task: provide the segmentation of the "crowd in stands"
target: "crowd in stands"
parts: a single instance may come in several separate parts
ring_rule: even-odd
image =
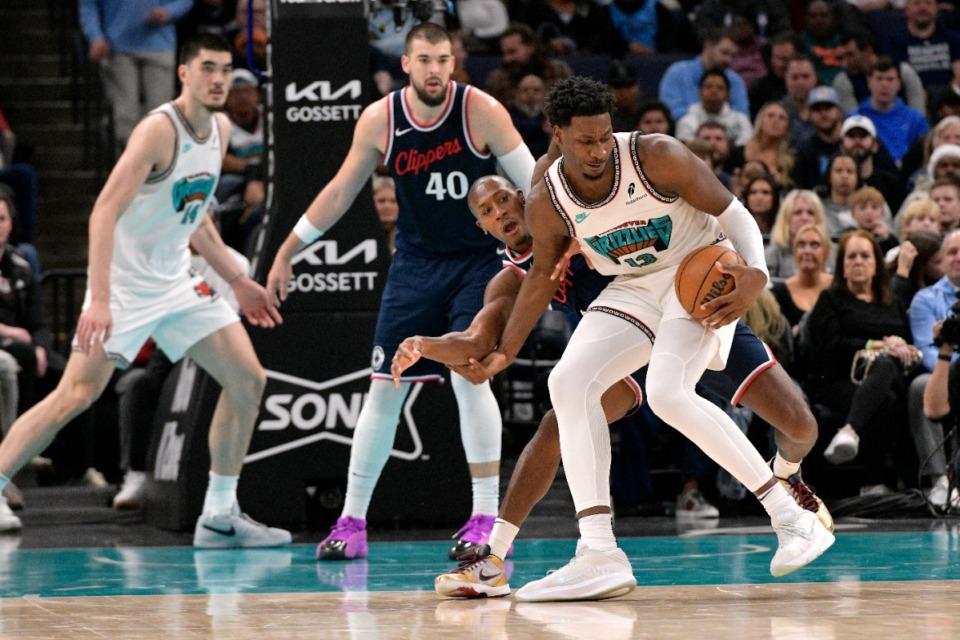
[[[774,308],[782,323],[759,323],[755,330],[769,332],[771,347],[805,392],[820,423],[821,440],[813,455],[829,470],[848,470],[854,493],[873,495],[904,489],[922,488],[939,507],[960,507],[956,490],[949,490],[941,426],[923,412],[924,390],[937,362],[931,357],[921,361],[919,353],[935,349],[934,324],[948,318],[950,305],[940,304],[932,321],[919,325],[913,297],[932,287],[956,293],[949,280],[960,282],[960,264],[952,265],[940,247],[958,226],[956,197],[960,188],[957,106],[960,101],[960,37],[955,4],[925,0],[889,2],[800,1],[787,3],[722,1],[691,2],[530,0],[505,3],[510,21],[496,37],[461,31],[468,55],[500,56],[499,65],[471,81],[507,105],[530,148],[540,151],[549,140],[550,130],[538,116],[537,103],[557,79],[584,72],[606,81],[616,99],[614,130],[674,135],[713,168],[718,178],[752,212],[766,240],[771,296],[758,305],[757,317]],[[716,512],[710,505],[685,493],[676,508]],[[656,67],[658,54],[677,58],[651,81],[645,64]],[[850,376],[855,359],[869,358],[869,369],[860,380]],[[678,28],[696,35],[695,46],[668,36]],[[609,60],[604,74],[590,60]]]
[[[940,508],[960,508],[960,496],[949,486],[951,448],[943,446],[945,429],[954,423],[946,386],[960,383],[940,369],[958,361],[937,337],[960,291],[960,114],[960,3],[931,0],[856,1],[852,0],[458,0],[454,13],[434,16],[453,31],[458,82],[471,82],[504,104],[535,158],[546,152],[553,132],[543,113],[544,96],[555,82],[590,67],[616,97],[615,130],[674,135],[705,161],[755,218],[767,245],[770,295],[759,300],[752,322],[809,398],[820,426],[820,441],[811,457],[850,471],[855,489],[868,496],[918,487]],[[146,16],[127,10],[121,0],[79,0],[80,26],[113,108],[118,149],[142,115],[174,96],[176,40],[200,30],[219,33],[235,46],[235,72],[226,110],[234,125],[217,195],[220,232],[241,259],[263,214],[266,178],[261,163],[265,123],[260,84],[266,65],[266,0],[162,0]],[[14,162],[12,130],[0,111],[0,413],[2,428],[54,383],[63,358],[50,350],[46,318],[36,290],[41,264],[31,244],[36,210],[36,175],[30,165]],[[146,345],[140,367],[118,379],[121,456],[128,483],[115,506],[138,506],[143,491],[144,435],[122,423],[142,423],[171,365]],[[368,19],[372,90],[380,96],[401,86],[404,38],[415,20],[400,20],[390,3],[375,3]],[[703,497],[720,495],[696,454],[684,453],[683,491],[676,510],[712,518],[718,511]],[[390,177],[378,174],[373,181],[375,207],[389,239],[395,231],[396,201]],[[471,55],[498,60],[483,78],[467,75]],[[656,68],[658,56],[675,60],[649,81],[647,61]],[[597,58],[607,61],[601,71],[577,61]],[[753,438],[758,425],[742,420]]]

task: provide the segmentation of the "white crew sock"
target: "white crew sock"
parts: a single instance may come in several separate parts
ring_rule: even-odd
[[[496,556],[501,559],[505,558],[508,551],[519,531],[518,527],[506,521],[501,518],[497,518],[491,532],[489,539],[491,554]]]
[[[786,480],[799,471],[802,462],[791,462],[784,459],[779,451],[774,458],[773,467],[774,475],[778,478]]]
[[[580,518],[578,522],[582,541],[588,547],[595,550],[604,551],[611,551],[617,548],[616,540],[613,533],[612,526],[612,514],[608,513],[601,513]]]
[[[213,515],[229,513],[237,501],[237,489],[239,476],[223,476],[209,471],[209,482],[205,497],[202,514]]]

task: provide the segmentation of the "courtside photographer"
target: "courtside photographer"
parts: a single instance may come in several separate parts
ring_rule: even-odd
[[[923,399],[924,412],[927,417],[942,423],[946,434],[941,444],[945,451],[953,454],[948,466],[951,478],[942,489],[935,484],[927,496],[928,502],[935,508],[944,512],[957,512],[960,508],[960,492],[957,487],[957,445],[956,430],[958,411],[960,407],[960,362],[953,361],[953,355],[960,345],[960,300],[952,306],[952,314],[942,321],[934,324],[933,331],[935,342],[939,347],[936,363],[925,389]]]

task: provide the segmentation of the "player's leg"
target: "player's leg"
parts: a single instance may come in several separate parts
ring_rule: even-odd
[[[18,418],[0,443],[0,492],[4,489],[14,475],[31,459],[42,452],[52,441],[55,435],[71,420],[84,411],[101,395],[115,368],[115,362],[107,358],[103,349],[97,346],[88,355],[78,351],[71,354],[60,382],[53,391]],[[0,529],[9,530],[20,528],[20,522],[7,508],[0,515]],[[7,504],[3,498],[3,508]]]
[[[472,492],[471,517],[453,537],[456,541],[448,551],[448,557],[455,560],[477,546],[486,544],[495,521],[499,499],[502,420],[499,405],[489,384],[473,385],[458,375],[450,374],[451,386],[457,401],[461,438],[471,478]],[[482,255],[466,257],[454,265],[445,260],[446,277],[437,279],[436,284],[447,292],[446,314],[448,324],[442,331],[465,331],[483,305],[484,290],[488,282],[501,268],[500,261],[494,252]]]
[[[736,328],[726,368],[722,372],[706,371],[700,382],[731,399],[732,403],[745,405],[774,428],[777,451],[771,463],[775,476],[803,508],[815,512],[828,531],[833,531],[833,518],[813,489],[803,481],[799,466],[816,442],[818,430],[816,421],[799,387],[776,361],[770,349],[741,321]]]
[[[383,379],[373,379],[365,402],[359,415],[351,446],[345,500],[341,516],[332,528],[330,533],[317,547],[316,555],[319,560],[346,560],[366,557],[368,552],[366,524],[366,517],[374,490],[394,444],[399,416],[410,387],[408,382],[401,383],[401,388],[397,389],[391,381]]]
[[[551,409],[543,417],[534,436],[521,453],[512,475],[498,515],[498,522],[503,521],[517,528],[521,526],[533,508],[547,493],[554,479],[561,460],[559,434],[555,412]],[[621,380],[604,392],[601,401],[605,417],[608,424],[620,419],[637,406],[639,390],[636,386]],[[498,547],[491,536],[491,552],[502,551],[503,540]],[[506,545],[512,544],[512,536]]]
[[[798,386],[790,377],[780,364],[776,364],[760,373],[743,392],[739,401],[775,428],[775,440],[778,451],[776,465],[785,464],[781,471],[790,475],[799,469],[799,465],[816,443],[818,432],[816,420]]]
[[[778,576],[794,571],[815,559],[833,543],[833,536],[822,527],[814,514],[801,509],[782,486],[775,479],[770,469],[745,435],[722,410],[695,393],[695,386],[720,347],[721,339],[732,339],[734,327],[726,327],[716,332],[709,330],[690,318],[673,316],[661,322],[651,358],[647,382],[647,396],[651,409],[666,422],[684,434],[757,496],[769,514],[780,539],[780,546],[771,563],[771,572]]]
[[[617,545],[613,534],[610,504],[609,475],[611,454],[608,426],[601,403],[602,395],[609,387],[646,363],[650,355],[652,331],[644,324],[626,315],[598,312],[593,309],[582,320],[549,379],[550,396],[557,416],[562,460],[576,510],[581,537],[575,558],[563,568],[523,587],[515,594],[518,600],[529,601],[597,599],[624,595],[637,585],[629,561]]]
[[[774,474],[780,482],[791,494],[800,506],[815,513],[825,528],[832,532],[834,528],[833,518],[827,508],[816,494],[814,488],[803,481],[800,464],[816,442],[817,434],[817,424],[808,404],[796,384],[780,364],[765,369],[752,380],[740,396],[740,402],[751,410],[774,428],[777,452],[771,464]]]
[[[236,491],[245,456],[248,450],[266,383],[266,375],[257,357],[247,332],[234,315],[234,321],[214,331],[189,348],[186,354],[217,381],[222,389],[212,417],[208,438],[211,462],[209,482],[200,519],[195,530],[194,545],[209,548],[278,546],[292,541],[289,532],[260,524],[241,513],[237,501]],[[158,343],[173,361],[178,359],[178,350],[158,336]],[[202,335],[203,320],[190,315],[191,326]]]
[[[437,577],[434,585],[439,594],[449,597],[475,597],[507,595],[511,591],[503,569],[502,559],[506,557],[520,528],[534,506],[545,496],[553,482],[561,460],[559,435],[555,413],[551,408],[543,417],[534,435],[522,451],[512,475],[498,515],[489,537],[489,543],[475,548],[473,557],[455,570]],[[620,380],[602,395],[602,404],[608,423],[625,416],[638,402],[638,388]]]
[[[346,560],[366,557],[368,553],[366,518],[373,493],[394,444],[399,417],[412,381],[442,381],[444,366],[423,359],[405,372],[399,389],[393,385],[389,360],[385,355],[395,353],[397,346],[406,338],[413,335],[441,335],[445,330],[446,319],[438,312],[441,302],[437,298],[439,288],[425,282],[436,271],[430,261],[398,251],[392,259],[379,310],[372,354],[370,388],[359,415],[351,446],[345,499],[341,516],[333,526],[329,535],[318,545],[316,553],[319,560]]]
[[[222,475],[239,476],[244,458],[248,450],[259,408],[259,403],[266,384],[266,375],[254,351],[247,332],[239,322],[235,322],[205,337],[185,353],[223,387],[212,418],[208,439],[211,459],[211,472]]]
[[[461,437],[468,464],[472,487],[472,506],[470,519],[453,537],[457,540],[448,552],[448,558],[457,559],[478,545],[486,544],[497,513],[499,498],[499,482],[502,422],[499,406],[489,384],[474,385],[455,373],[451,373],[451,385],[457,401]]]

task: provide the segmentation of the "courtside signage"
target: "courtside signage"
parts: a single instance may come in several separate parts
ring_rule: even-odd
[[[348,447],[352,446],[352,437],[366,393],[357,389],[359,380],[365,389],[371,373],[369,367],[342,376],[319,382],[276,371],[267,370],[268,389],[256,429],[262,433],[280,433],[290,437],[287,441],[247,455],[245,464],[280,455],[289,451],[324,441]],[[400,428],[408,431],[410,446],[406,450],[392,449],[390,453],[392,457],[407,461],[419,460],[423,455],[423,445],[412,409],[425,383],[415,383],[412,387],[402,410]],[[397,442],[407,439],[401,437]]]

